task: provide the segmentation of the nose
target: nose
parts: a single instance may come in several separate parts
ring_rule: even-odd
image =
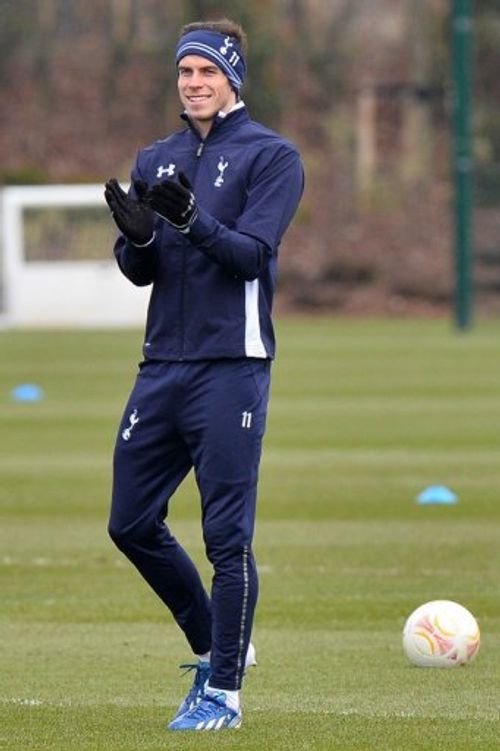
[[[193,71],[189,79],[188,85],[193,88],[197,88],[201,86],[202,84],[202,79],[201,74],[197,71]]]

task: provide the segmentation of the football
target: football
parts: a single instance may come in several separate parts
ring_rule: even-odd
[[[436,600],[425,603],[412,612],[406,621],[403,632],[403,649],[409,661],[414,665],[421,667],[433,667],[448,668],[466,664],[472,662],[478,653],[480,642],[480,631],[475,618],[466,608],[456,602],[445,600]]]

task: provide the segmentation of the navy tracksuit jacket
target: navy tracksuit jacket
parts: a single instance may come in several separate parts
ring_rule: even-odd
[[[257,479],[269,394],[270,363],[276,352],[271,315],[279,243],[296,210],[303,188],[303,171],[296,148],[275,133],[250,120],[242,103],[225,116],[218,116],[205,142],[191,126],[139,152],[131,180],[142,179],[151,185],[184,172],[191,181],[200,212],[187,235],[158,219],[154,243],[144,248],[134,247],[121,235],[114,248],[122,272],[136,285],[153,285],[147,317],[144,358],[120,425],[115,448],[113,494],[109,531],[119,548],[125,553],[171,611],[196,655],[211,651],[211,686],[232,691],[240,688],[258,589],[257,573],[251,547],[254,526]],[[214,568],[211,596],[206,593],[196,568],[165,524],[170,497],[193,466],[201,498],[203,534],[207,555]]]

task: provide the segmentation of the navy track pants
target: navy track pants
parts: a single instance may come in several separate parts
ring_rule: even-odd
[[[130,560],[172,613],[196,655],[211,651],[211,686],[228,690],[239,690],[241,684],[258,592],[258,579],[252,548],[259,463],[266,418],[270,378],[270,360],[246,359],[185,362],[146,361],[142,364],[123,416],[115,446],[113,488],[109,533],[116,545]],[[193,466],[201,498],[203,539],[214,572],[210,597],[206,592],[196,567],[165,524],[170,498]]]

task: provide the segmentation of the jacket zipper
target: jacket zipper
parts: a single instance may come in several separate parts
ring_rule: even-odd
[[[181,299],[180,303],[181,307],[181,342],[180,361],[184,360],[185,343],[184,326],[185,315],[184,314],[185,285],[186,277],[186,254],[183,250],[181,273]],[[199,160],[203,153],[205,141],[201,139],[199,145],[196,150],[196,156],[197,160],[196,167],[196,172],[193,181],[193,188],[196,181],[196,176],[198,172],[199,164]]]

